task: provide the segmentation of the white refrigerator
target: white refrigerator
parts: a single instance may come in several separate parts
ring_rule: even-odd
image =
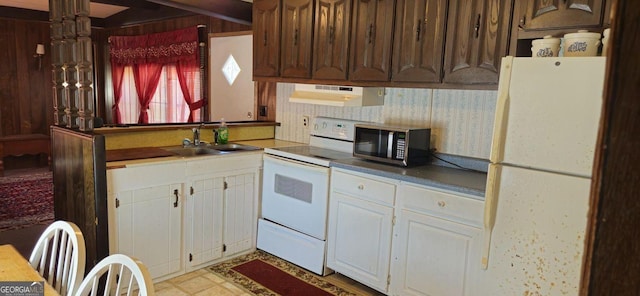
[[[592,167],[601,111],[606,61],[603,57],[527,58],[504,57],[502,64],[486,192],[484,242],[482,253],[483,295],[578,295],[585,242],[585,232],[587,225]]]

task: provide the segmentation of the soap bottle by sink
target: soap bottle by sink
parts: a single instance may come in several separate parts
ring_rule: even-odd
[[[218,128],[216,133],[213,134],[216,135],[216,143],[219,144],[226,144],[228,141],[228,128],[224,119],[222,117],[220,127]]]

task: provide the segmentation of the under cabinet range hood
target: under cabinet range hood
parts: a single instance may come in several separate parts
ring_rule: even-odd
[[[289,99],[289,102],[336,106],[344,107],[357,106],[375,106],[384,104],[385,89],[378,87],[366,87],[346,86],[324,85],[295,84],[295,90]]]

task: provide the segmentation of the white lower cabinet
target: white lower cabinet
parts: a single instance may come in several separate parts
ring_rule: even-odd
[[[155,281],[173,277],[221,260],[255,250],[259,180],[262,154],[256,153],[237,155],[202,157],[134,165],[107,171],[108,188],[109,226],[110,253],[121,253],[139,258],[146,264]]]
[[[393,249],[392,254],[390,295],[426,295],[437,296],[476,295],[477,280],[476,276],[480,271],[481,246],[482,232],[480,226],[484,203],[478,200],[417,186],[402,184],[399,189],[397,204],[397,222],[394,228]]]
[[[331,174],[327,262],[327,266],[348,277],[389,295],[426,295],[439,296],[472,295],[478,284],[477,276],[480,272],[482,222],[484,202],[473,197],[397,180],[341,169],[332,168]]]
[[[137,258],[143,261],[153,277],[157,277],[178,272],[181,270],[182,263],[180,254],[182,233],[181,228],[181,202],[176,203],[176,194],[182,191],[182,184],[164,184],[140,189],[120,191],[116,202],[117,236],[117,252],[126,254]]]
[[[257,221],[257,189],[256,182],[260,179],[257,172],[248,173],[226,176],[225,181],[224,208],[224,226],[223,239],[225,254],[226,257],[234,255],[248,250],[255,249],[256,245]]]
[[[184,271],[184,262],[181,253],[183,232],[182,227],[183,212],[184,164],[180,162],[167,162],[144,166],[107,170],[108,189],[109,245],[110,254],[121,253],[138,258],[145,263],[151,275],[155,278]]]
[[[223,205],[224,193],[224,179],[221,177],[211,177],[209,178],[197,178],[191,182],[190,194],[187,195],[185,206],[185,225],[186,231],[185,235],[186,241],[185,247],[187,254],[187,272],[195,266],[221,258],[223,253],[223,236],[222,232],[224,217]]]
[[[187,196],[185,222],[186,230],[185,234],[186,242],[185,246],[187,266],[187,272],[199,268],[205,263],[209,263],[217,259],[234,255],[255,248],[255,226],[257,222],[256,209],[256,190],[257,172],[248,171],[236,174],[224,174],[219,176],[192,178],[191,185]]]
[[[389,261],[391,249],[393,210],[393,204],[395,196],[395,184],[378,178],[344,172],[336,169],[332,169],[329,214],[327,266],[332,269],[366,285],[382,292],[387,292],[389,271]]]

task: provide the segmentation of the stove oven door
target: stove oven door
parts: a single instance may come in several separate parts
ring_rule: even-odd
[[[262,217],[266,219],[322,240],[326,239],[326,226],[328,203],[329,169],[330,168],[271,155],[265,155],[263,169]]]

